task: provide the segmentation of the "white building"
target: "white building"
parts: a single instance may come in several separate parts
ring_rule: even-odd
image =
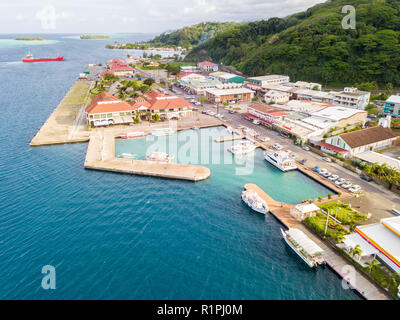
[[[296,220],[301,221],[302,221],[308,217],[315,217],[317,213],[321,211],[319,207],[312,203],[311,204],[307,203],[308,204],[302,204],[295,206],[290,209],[290,213]]]
[[[303,89],[307,89],[311,90],[320,91],[322,90],[322,85],[318,83],[306,82],[302,81],[298,81],[294,83],[289,83],[289,85],[290,85],[297,88]]]
[[[265,102],[268,104],[272,103],[283,104],[288,102],[290,98],[290,94],[283,92],[276,91],[272,90],[269,90],[264,96]]]
[[[279,85],[288,83],[290,81],[290,77],[289,76],[281,75],[264,75],[266,76],[251,77],[246,79],[247,82],[251,84],[261,86],[259,87],[265,88],[266,85]]]
[[[368,105],[370,100],[371,92],[360,91],[356,88],[350,87],[345,87],[343,92],[331,92],[334,98],[333,102],[334,104],[346,107],[364,110]]]

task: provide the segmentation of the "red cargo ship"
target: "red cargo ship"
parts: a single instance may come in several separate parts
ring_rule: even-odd
[[[32,54],[27,54],[27,56],[21,61],[26,62],[38,62],[55,61],[61,61],[65,58],[63,56],[55,58],[47,58],[35,59]]]

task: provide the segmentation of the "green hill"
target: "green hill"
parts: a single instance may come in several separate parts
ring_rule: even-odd
[[[289,75],[295,80],[319,81],[325,84],[351,84],[370,81],[376,81],[381,84],[388,83],[395,85],[400,85],[400,0],[333,0],[314,6],[303,12],[295,14],[285,18],[273,18],[266,20],[238,25],[217,35],[213,38],[190,51],[186,59],[192,61],[207,59],[227,65],[231,65],[247,75],[261,75],[271,73],[285,74]],[[343,5],[353,5],[356,9],[356,29],[343,29],[341,22],[344,16],[341,12]]]
[[[195,46],[203,42],[212,38],[216,35],[228,29],[238,25],[238,23],[232,22],[219,23],[213,22],[204,22],[196,25],[185,27],[170,33],[164,33],[156,37],[148,42],[154,45],[165,46],[179,46],[187,48],[190,47]]]

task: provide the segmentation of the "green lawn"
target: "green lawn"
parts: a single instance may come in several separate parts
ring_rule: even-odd
[[[341,222],[346,225],[353,225],[361,222],[366,220],[367,216],[362,214],[359,212],[353,209],[347,204],[340,202],[338,205],[338,201],[329,202],[324,204],[319,205],[320,208],[327,212],[328,212]]]
[[[325,231],[327,219],[327,216],[321,213],[317,213],[316,217],[309,217],[304,220],[304,223],[321,236],[325,236]],[[350,233],[339,224],[335,222],[331,219],[329,219],[328,227],[326,232],[326,236],[338,242],[340,241],[343,235],[349,234]]]

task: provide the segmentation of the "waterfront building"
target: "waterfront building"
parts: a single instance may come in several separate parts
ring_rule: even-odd
[[[368,106],[370,99],[370,92],[360,91],[356,88],[350,87],[345,87],[343,91],[339,92],[330,92],[333,96],[333,103],[337,105],[346,107],[351,108],[364,110]]]
[[[208,100],[212,103],[237,103],[250,102],[254,96],[254,91],[242,87],[240,88],[223,89],[215,88],[205,89],[205,94]]]
[[[192,111],[193,105],[184,99],[176,96],[165,95],[165,94],[155,90],[153,90],[145,95],[146,101],[151,105],[149,109],[150,113],[158,113],[162,118],[171,119],[178,119],[185,116],[189,115]]]
[[[198,69],[204,72],[217,72],[219,70],[219,66],[216,64],[209,61],[205,61],[198,63],[197,66]]]
[[[290,209],[290,213],[296,220],[301,221],[302,221],[308,217],[315,217],[317,213],[321,211],[319,207],[312,203],[311,204],[307,203],[305,204],[300,204],[295,206]]]
[[[103,92],[99,95],[94,97],[89,105],[85,109],[87,124],[92,126],[96,126],[116,124],[125,124],[132,123],[135,115],[136,109],[128,103],[117,98],[106,92]]]
[[[322,151],[333,154],[341,154],[342,156],[351,157],[366,151],[372,151],[384,149],[396,145],[398,136],[389,128],[384,128],[381,126],[373,127],[351,132],[328,138],[324,142],[320,142],[319,145]]]
[[[262,104],[253,104],[248,107],[248,112],[242,115],[250,119],[257,119],[263,124],[271,125],[278,122],[283,120],[285,116],[289,115],[281,109],[273,106]]]
[[[115,59],[108,63],[108,65],[110,70],[114,75],[119,76],[129,76],[133,75],[133,68],[121,60],[120,60]]]
[[[353,258],[360,264],[366,268],[372,260],[374,260],[379,253],[380,252],[362,238],[358,233],[352,233],[344,236],[342,243],[336,245],[341,249],[347,252],[351,256],[352,256],[351,252],[357,247],[361,250],[359,254],[355,255]]]
[[[210,77],[218,80],[222,82],[223,83],[239,83],[243,84],[244,82],[244,77],[235,74],[219,71],[218,72],[214,72],[209,75]]]
[[[367,243],[371,245],[377,250],[378,250],[377,257],[395,272],[400,273],[400,217],[383,218],[379,223],[361,226],[356,226],[355,232],[361,236]]]
[[[273,90],[269,90],[264,96],[264,99],[267,104],[273,103],[272,104],[276,103],[279,104],[283,104],[289,102],[290,96],[290,94],[289,93],[281,92]]]
[[[262,88],[266,88],[267,85],[280,85],[289,83],[290,79],[290,77],[289,76],[281,75],[264,75],[266,76],[251,77],[246,79],[247,85],[249,85],[251,89],[252,86],[257,86]]]
[[[400,116],[400,95],[392,95],[386,100],[384,109],[383,114],[384,116],[389,115],[394,118],[399,118]]]

